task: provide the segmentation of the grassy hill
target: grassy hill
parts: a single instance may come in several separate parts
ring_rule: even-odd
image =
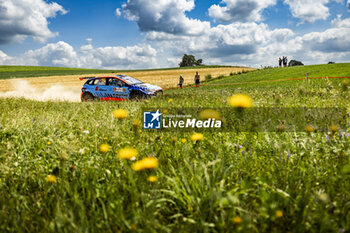
[[[279,122],[268,132],[194,129],[187,131],[177,129],[170,131],[147,131],[142,128],[142,116],[145,109],[160,109],[163,113],[176,114],[179,108],[190,109],[196,119],[203,109],[216,110],[224,122],[238,122],[246,117],[246,110],[236,110],[228,103],[228,99],[236,94],[246,94],[252,98],[253,108],[286,107],[292,110],[296,107],[349,107],[349,83],[344,80],[333,80],[323,79],[236,85],[223,85],[167,90],[163,96],[138,102],[99,102],[93,103],[39,102],[21,99],[0,99],[0,225],[0,231],[91,232],[336,232],[350,230],[349,220],[350,186],[350,136],[349,127],[326,129],[326,131],[301,130],[287,131],[279,130],[285,116],[280,119],[265,119]],[[207,82],[207,84],[222,84],[299,77],[304,77],[307,71],[312,76],[349,76],[350,69],[349,64],[328,65],[267,69],[232,76]],[[132,169],[134,163],[146,157],[156,157],[160,165],[155,169],[136,171]],[[131,147],[139,151],[135,162],[118,158],[120,149]],[[113,110],[123,109],[129,112],[125,119],[113,118]],[[192,137],[195,132],[203,133],[202,140],[194,141]],[[310,117],[304,122],[305,128],[313,123]],[[337,123],[325,119],[326,126]],[[225,114],[227,109],[234,111],[234,115]]]
[[[317,65],[299,66],[283,68],[276,68],[264,69],[258,70],[254,72],[250,72],[236,76],[232,76],[228,78],[220,80],[217,80],[213,83],[222,83],[226,82],[233,83],[245,82],[250,81],[248,82],[271,80],[287,79],[300,78],[304,78],[306,75],[306,73],[309,73],[309,77],[350,77],[350,63],[341,63],[337,64]]]

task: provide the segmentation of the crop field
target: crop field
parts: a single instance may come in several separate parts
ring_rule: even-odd
[[[152,83],[164,87],[175,86],[177,85],[180,73],[184,78],[186,83],[193,83],[195,73],[197,70],[202,77],[203,81],[206,75],[210,74],[214,77],[217,77],[221,75],[227,76],[232,73],[236,73],[244,71],[249,71],[255,69],[242,67],[206,66],[195,68],[180,68],[168,69],[150,70],[128,71],[112,71],[98,70],[57,68],[53,69],[42,67],[45,73],[32,67],[25,69],[27,67],[12,67],[0,66],[0,92],[10,91],[16,88],[12,81],[24,80],[35,88],[42,89],[58,84],[73,90],[80,90],[83,83],[84,82],[79,80],[79,77],[88,76],[104,76],[120,74],[124,74],[132,76],[141,80],[142,81]],[[56,75],[56,69],[59,69],[61,75]],[[71,71],[75,71],[72,75]]]
[[[20,98],[0,98],[0,232],[234,232],[348,232],[350,228],[350,134],[349,126],[350,100],[350,78],[330,79],[288,80],[295,78],[304,78],[307,71],[310,77],[350,77],[350,64],[323,65],[266,69],[239,74],[233,68],[215,73],[214,68],[204,68],[199,71],[203,79],[209,73],[214,77],[221,75],[227,76],[206,82],[201,87],[166,90],[162,96],[141,101],[84,103],[61,101],[37,101]],[[199,112],[208,109],[228,121],[220,110],[235,108],[229,98],[242,94],[251,97],[252,106],[244,105],[250,109],[263,107],[294,108],[300,107],[343,108],[347,110],[346,127],[337,127],[334,122],[324,122],[330,127],[324,132],[315,130],[307,120],[303,130],[283,131],[278,123],[271,132],[236,131],[212,129],[196,130],[149,131],[142,128],[143,109],[162,109],[163,113],[178,108],[191,108]],[[192,83],[195,70],[164,70],[145,74],[141,71],[129,74],[145,81],[163,86],[175,86],[180,72],[185,78],[185,84]],[[81,87],[82,83],[74,76],[62,77],[60,83],[65,86]],[[46,77],[30,84],[43,87],[58,79]],[[238,108],[236,116],[243,118],[245,109]]]

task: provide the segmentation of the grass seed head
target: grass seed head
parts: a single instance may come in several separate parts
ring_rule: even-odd
[[[136,120],[138,119],[134,120],[133,125],[135,128],[138,128],[141,124],[140,120]]]
[[[211,109],[206,109],[200,112],[200,117],[204,119],[218,119],[216,120],[220,119],[220,113],[218,111]]]

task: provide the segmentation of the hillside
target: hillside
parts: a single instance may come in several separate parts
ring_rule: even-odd
[[[350,63],[341,63],[339,64],[313,65],[305,66],[299,66],[283,68],[277,68],[263,69],[252,72],[246,73],[220,80],[217,80],[211,83],[226,83],[224,82],[233,83],[248,82],[265,81],[285,79],[302,78],[306,77],[306,73],[308,73],[310,77],[350,77]]]

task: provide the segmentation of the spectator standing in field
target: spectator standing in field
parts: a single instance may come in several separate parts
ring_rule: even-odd
[[[196,87],[198,87],[200,84],[200,76],[197,71],[196,73],[194,81],[195,80]]]
[[[279,67],[282,67],[282,60],[279,56]]]
[[[181,89],[184,82],[184,79],[181,74],[179,78],[179,83],[178,85]]]
[[[286,56],[283,56],[283,66],[286,67],[287,67],[288,60]]]

